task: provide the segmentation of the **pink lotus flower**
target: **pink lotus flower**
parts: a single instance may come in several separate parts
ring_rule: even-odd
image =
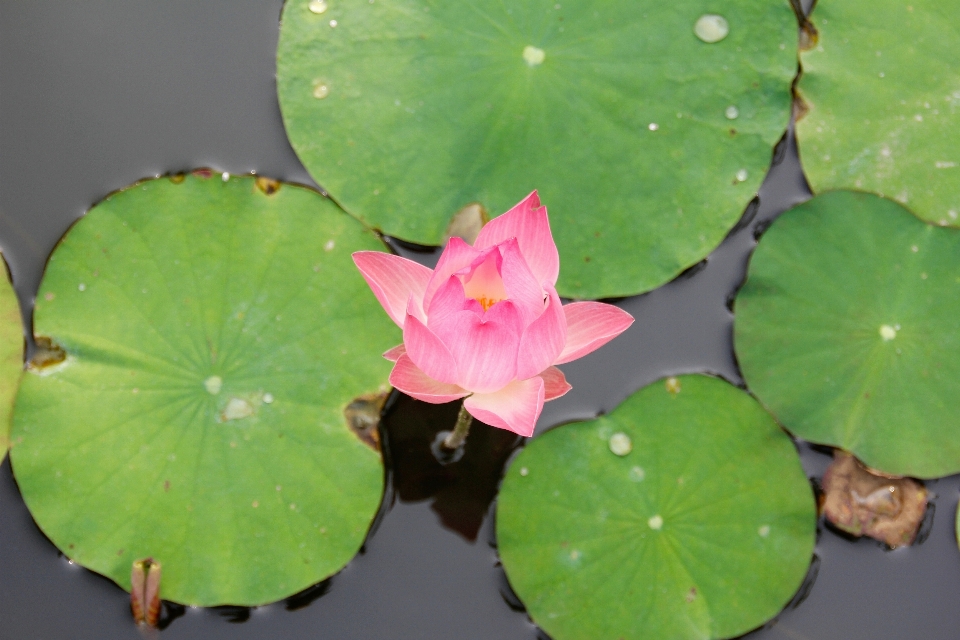
[[[484,226],[473,246],[456,237],[450,239],[434,271],[402,257],[368,250],[352,254],[355,263],[385,311],[403,330],[403,343],[383,354],[395,364],[389,379],[394,388],[422,401],[439,404],[465,397],[463,408],[484,423],[531,437],[544,402],[563,396],[571,388],[557,365],[577,359],[597,349],[627,329],[634,319],[616,306],[597,302],[577,302],[562,306],[554,287],[559,273],[559,255],[550,230],[547,213],[535,191],[510,210]]]

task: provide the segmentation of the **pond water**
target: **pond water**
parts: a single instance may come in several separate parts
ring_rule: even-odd
[[[51,248],[77,217],[109,192],[147,176],[207,166],[237,174],[251,171],[288,181],[313,184],[286,141],[277,106],[273,73],[280,0],[213,2],[122,0],[93,0],[83,3],[0,1],[0,242],[27,314]],[[387,498],[362,554],[334,578],[288,601],[260,608],[170,609],[169,625],[160,635],[167,640],[350,638],[516,640],[546,638],[526,617],[498,566],[491,513],[502,466],[519,442],[511,433],[477,427],[471,434],[465,458],[442,468],[428,452],[435,433],[452,425],[457,407],[427,405],[397,396],[390,405],[384,425],[389,472]],[[545,407],[538,430],[611,410],[634,390],[665,375],[705,371],[741,383],[731,344],[732,314],[727,305],[743,277],[756,232],[786,208],[809,197],[792,138],[786,138],[759,196],[740,227],[705,262],[656,292],[617,302],[638,320],[625,335],[593,355],[563,367],[574,391]],[[960,624],[960,558],[953,528],[960,479],[954,477],[927,483],[935,497],[922,544],[890,552],[871,540],[852,541],[822,528],[805,599],[766,627],[746,636],[754,640],[806,640],[899,638],[954,639]],[[33,524],[6,463],[0,466],[0,640],[136,638],[126,593],[105,579],[67,562]],[[799,448],[808,475],[819,478],[831,458],[801,442]],[[437,256],[397,245],[398,251],[428,263]]]

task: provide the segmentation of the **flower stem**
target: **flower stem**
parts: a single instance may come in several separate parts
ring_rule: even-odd
[[[454,450],[463,446],[469,432],[473,418],[471,414],[461,405],[455,428],[443,441],[443,447]]]

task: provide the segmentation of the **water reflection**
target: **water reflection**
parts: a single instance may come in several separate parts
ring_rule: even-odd
[[[410,503],[431,500],[431,508],[444,526],[471,542],[475,541],[483,521],[496,494],[504,464],[523,439],[512,432],[490,427],[477,421],[473,424],[461,458],[442,465],[430,450],[439,431],[449,430],[456,421],[459,407],[457,402],[440,405],[432,405],[398,394],[388,407],[382,428],[385,434],[388,463],[392,469],[392,486],[398,500]]]

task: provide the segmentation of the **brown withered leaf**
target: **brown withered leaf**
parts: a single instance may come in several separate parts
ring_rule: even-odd
[[[927,491],[921,483],[913,479],[878,475],[867,468],[849,453],[837,450],[834,460],[823,476],[822,483],[824,494],[823,510],[826,517],[831,523],[841,530],[855,536],[868,536],[881,541],[892,548],[909,545],[913,543],[927,507]]]
[[[365,444],[375,451],[380,452],[380,439],[378,430],[381,412],[389,393],[380,393],[361,396],[353,400],[344,410],[345,419],[350,430]]]
[[[490,220],[487,212],[479,203],[474,203],[466,206],[456,213],[451,219],[445,234],[444,242],[453,237],[459,237],[468,243],[472,245],[476,239],[484,225]]]

